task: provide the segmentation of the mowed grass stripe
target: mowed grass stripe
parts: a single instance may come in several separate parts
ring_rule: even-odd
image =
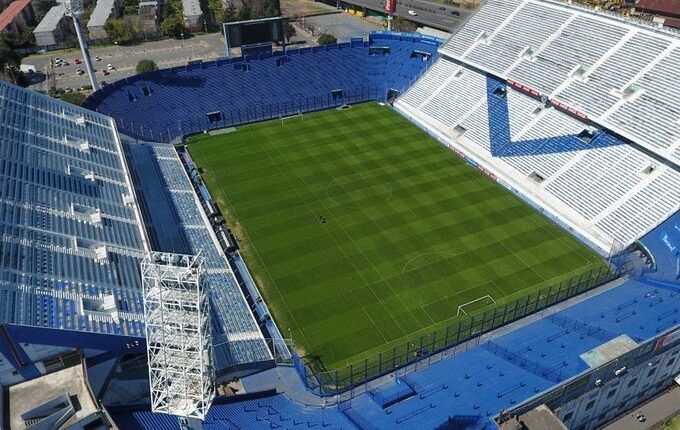
[[[368,103],[341,112],[334,110],[305,115],[303,120],[273,121],[245,126],[230,134],[195,137],[188,146],[211,191],[241,241],[242,252],[284,334],[290,329],[295,341],[305,353],[319,357],[330,369],[405,341],[422,332],[453,322],[458,305],[490,293],[499,304],[506,298],[520,295],[602,264],[600,258],[507,191],[453,155],[417,128],[388,108]]]

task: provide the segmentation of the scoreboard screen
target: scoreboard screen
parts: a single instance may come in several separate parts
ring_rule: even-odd
[[[252,45],[256,45],[270,43],[280,43],[284,42],[284,21],[280,16],[273,18],[268,18],[257,20],[243,21],[223,24],[223,29],[228,48],[233,48]]]

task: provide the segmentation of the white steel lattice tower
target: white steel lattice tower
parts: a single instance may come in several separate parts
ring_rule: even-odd
[[[144,299],[144,311],[146,323],[146,334],[152,411],[203,420],[215,396],[212,342],[210,336],[210,318],[208,296],[203,288],[201,280],[203,259],[197,256],[152,252],[141,263]]]

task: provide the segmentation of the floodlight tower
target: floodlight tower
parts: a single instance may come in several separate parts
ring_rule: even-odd
[[[90,57],[88,48],[81,27],[80,20],[84,9],[83,0],[65,0],[64,3],[66,15],[72,17],[74,26],[81,49],[86,67],[93,91],[99,90],[98,89],[96,78]]]
[[[144,310],[152,411],[178,416],[181,429],[199,429],[215,395],[212,341],[210,335],[210,317],[208,295],[202,282],[202,270],[203,257],[156,252],[150,252],[141,264],[141,271],[144,300]]]

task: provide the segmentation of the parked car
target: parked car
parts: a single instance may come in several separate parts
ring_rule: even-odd
[[[94,60],[95,62],[99,62],[101,61],[101,57],[97,56],[95,58],[94,56]]]
[[[78,74],[79,76],[84,74],[84,71],[81,69],[77,69],[76,72],[77,76]]]
[[[412,16],[417,16],[417,12],[413,11],[415,10],[410,10],[409,9],[408,14]]]
[[[103,74],[106,76],[110,75],[110,72],[107,70],[103,70]]]
[[[81,64],[82,62],[81,60],[76,58],[75,60],[74,58],[74,63],[77,65]]]
[[[110,63],[108,64],[107,65],[107,69],[111,71],[111,70],[115,70],[115,67]]]

